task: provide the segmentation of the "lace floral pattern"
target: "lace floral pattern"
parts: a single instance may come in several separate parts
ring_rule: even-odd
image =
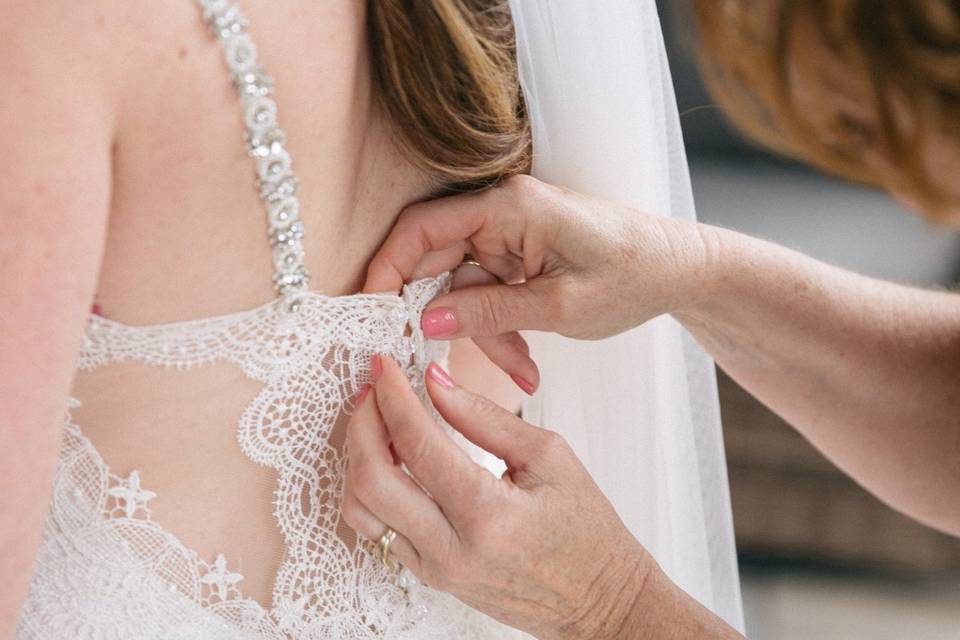
[[[350,550],[338,535],[344,459],[328,442],[331,427],[360,386],[370,378],[369,359],[373,353],[388,353],[403,363],[422,396],[422,372],[429,360],[444,357],[444,344],[426,341],[418,330],[420,310],[450,281],[447,275],[406,286],[402,296],[364,295],[331,298],[306,291],[299,312],[290,314],[280,299],[248,312],[197,321],[142,327],[124,325],[92,315],[78,365],[85,370],[120,361],[140,361],[163,367],[186,368],[224,360],[238,365],[248,376],[264,383],[261,391],[243,413],[237,428],[238,443],[249,458],[276,469],[275,514],[287,551],[273,588],[273,606],[268,610],[242,594],[242,577],[221,553],[208,563],[151,519],[150,502],[156,495],[142,484],[137,470],[122,478],[112,473],[68,413],[51,511],[48,516],[30,595],[24,609],[19,638],[257,638],[264,639],[503,638],[522,637],[448,596],[425,587],[405,570],[399,583],[361,544]],[[310,495],[309,509],[304,513],[301,495]]]

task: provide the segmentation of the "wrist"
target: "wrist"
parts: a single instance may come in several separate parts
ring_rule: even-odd
[[[622,622],[616,635],[609,636],[610,640],[656,640],[669,637],[678,640],[744,640],[743,636],[677,586],[658,565],[654,564]]]
[[[729,281],[732,261],[728,255],[735,249],[731,245],[737,241],[733,232],[688,220],[656,216],[648,216],[635,239],[630,241],[632,252],[629,261],[629,277],[634,295],[629,297],[637,306],[635,311],[637,324],[662,313],[697,315],[721,298],[720,289]]]
[[[659,637],[656,632],[661,628],[656,619],[658,613],[670,603],[664,601],[664,593],[663,584],[670,581],[657,563],[651,561],[651,565],[637,589],[632,592],[624,606],[623,614],[614,633],[608,636],[608,640],[638,640]]]
[[[742,245],[751,240],[747,236],[728,230],[701,223],[691,223],[691,232],[697,236],[698,256],[694,263],[682,276],[686,280],[675,287],[676,295],[670,313],[685,325],[711,325],[716,317],[723,315],[724,306],[739,299],[740,279],[747,270],[742,268]]]
[[[581,640],[588,638],[595,640],[620,640],[634,637],[632,627],[638,611],[642,609],[647,584],[651,577],[661,570],[651,555],[638,544],[627,554],[620,554],[605,565],[582,599],[582,605],[551,634],[543,639],[556,640]]]
[[[630,588],[625,590],[620,596],[620,603],[616,624],[608,635],[603,637],[607,640],[637,640],[649,636],[648,628],[651,617],[651,612],[657,611],[657,603],[652,595],[658,585],[665,577],[661,568],[652,557],[647,554],[648,561],[642,573],[637,575]]]
[[[695,234],[698,251],[697,259],[688,273],[686,287],[678,288],[684,295],[684,299],[677,301],[674,313],[703,314],[720,301],[725,299],[724,289],[731,285],[736,272],[732,267],[734,262],[733,255],[739,242],[739,234],[706,224],[696,222],[691,224],[691,233]]]

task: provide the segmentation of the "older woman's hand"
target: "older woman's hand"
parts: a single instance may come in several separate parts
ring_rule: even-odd
[[[389,551],[427,585],[449,592],[473,607],[501,621],[542,638],[627,638],[620,634],[638,600],[647,576],[659,568],[631,534],[565,441],[555,433],[528,424],[489,401],[457,386],[437,364],[430,364],[426,378],[427,390],[440,414],[466,438],[505,461],[508,468],[500,479],[471,460],[425,409],[396,363],[386,357],[375,360],[375,384],[363,390],[347,432],[348,465],[343,515],[348,524],[368,539],[378,540],[390,526],[398,533]],[[400,467],[401,461],[413,475],[417,483]]]
[[[449,339],[469,336],[507,373],[536,384],[538,375],[517,329],[547,330],[576,338],[599,339],[630,329],[655,316],[688,308],[711,290],[704,280],[719,275],[706,267],[712,239],[708,228],[689,221],[661,217],[550,185],[528,176],[514,176],[496,188],[414,204],[403,211],[391,233],[369,265],[365,292],[396,290],[411,279],[454,268],[468,252],[502,283],[459,289],[430,303],[420,323],[427,337]]]

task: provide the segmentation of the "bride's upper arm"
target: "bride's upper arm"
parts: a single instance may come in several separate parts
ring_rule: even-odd
[[[113,112],[99,59],[101,44],[87,30],[97,30],[95,3],[57,2],[6,2],[0,5],[0,169],[0,551],[0,637],[8,637],[25,593],[49,495],[64,412],[87,313],[91,304],[103,245],[110,194],[110,164]]]

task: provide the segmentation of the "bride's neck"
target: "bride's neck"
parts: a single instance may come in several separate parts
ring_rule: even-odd
[[[331,0],[321,3],[303,3],[284,0],[285,11],[277,11],[277,0],[248,0],[252,32],[256,40],[259,20],[272,22],[260,30],[265,36],[262,55],[264,66],[277,77],[277,99],[291,134],[291,149],[303,180],[302,203],[322,208],[324,233],[338,249],[314,256],[316,273],[324,274],[330,290],[342,293],[360,288],[363,269],[403,206],[427,196],[433,187],[427,175],[412,165],[401,149],[387,117],[377,98],[366,26],[365,2],[354,0]],[[286,107],[284,96],[318,96]],[[287,38],[270,37],[270,26],[288,34]],[[290,68],[289,60],[298,60],[297,68]],[[344,255],[353,257],[346,265]]]

